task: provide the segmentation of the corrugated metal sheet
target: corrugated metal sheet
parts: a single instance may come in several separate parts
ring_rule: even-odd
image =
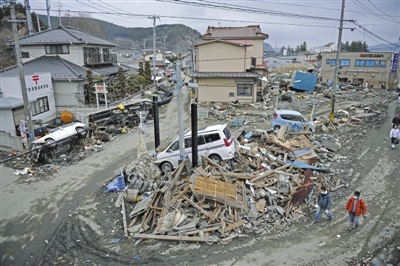
[[[201,39],[243,39],[245,38],[250,39],[254,39],[259,38],[264,39],[268,38],[268,34],[262,33],[259,25],[249,25],[251,26],[241,27],[213,27],[209,26],[206,33],[205,34],[200,36]]]

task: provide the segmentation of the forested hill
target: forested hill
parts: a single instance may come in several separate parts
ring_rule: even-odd
[[[135,49],[139,50],[145,48],[152,48],[153,28],[150,26],[145,28],[141,27],[125,27],[104,21],[87,17],[69,17],[65,16],[61,18],[61,23],[66,26],[70,26],[78,28],[90,33],[113,41],[119,44],[119,49]],[[177,52],[185,52],[186,48],[190,46],[191,42],[198,43],[200,34],[198,31],[182,24],[165,24],[156,26],[156,33],[158,37],[157,42],[157,50],[163,50],[164,46],[164,36],[165,38],[165,42],[166,50],[171,50]],[[51,17],[52,28],[59,25],[59,17]],[[44,15],[39,15],[39,18],[47,25],[47,17]]]

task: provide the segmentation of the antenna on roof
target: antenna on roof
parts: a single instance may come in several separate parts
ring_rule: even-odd
[[[219,26],[220,28],[221,26],[221,22],[218,22]]]

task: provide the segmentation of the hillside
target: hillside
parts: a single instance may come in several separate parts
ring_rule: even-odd
[[[128,28],[104,21],[91,18],[67,17],[63,17],[61,21],[62,25],[69,25],[80,28],[84,30],[110,40],[119,44],[118,50],[127,49],[136,49],[134,50],[148,49],[152,48],[153,32],[153,27],[136,27]],[[200,34],[198,31],[186,26],[182,24],[166,24],[156,26],[156,32],[158,37],[157,44],[157,50],[164,50],[164,36],[165,38],[165,46],[166,50],[171,50],[175,52],[180,52],[185,53],[191,42],[198,43]],[[53,27],[59,24],[59,20],[58,17],[51,17],[51,22]],[[47,25],[47,17],[44,15],[39,15],[39,18]],[[88,28],[88,22],[92,25]]]

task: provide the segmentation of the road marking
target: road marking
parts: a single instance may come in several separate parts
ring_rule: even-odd
[[[374,151],[376,152],[382,147],[380,146]]]
[[[368,148],[356,159],[361,159],[361,157],[362,157],[368,152],[369,148]]]

